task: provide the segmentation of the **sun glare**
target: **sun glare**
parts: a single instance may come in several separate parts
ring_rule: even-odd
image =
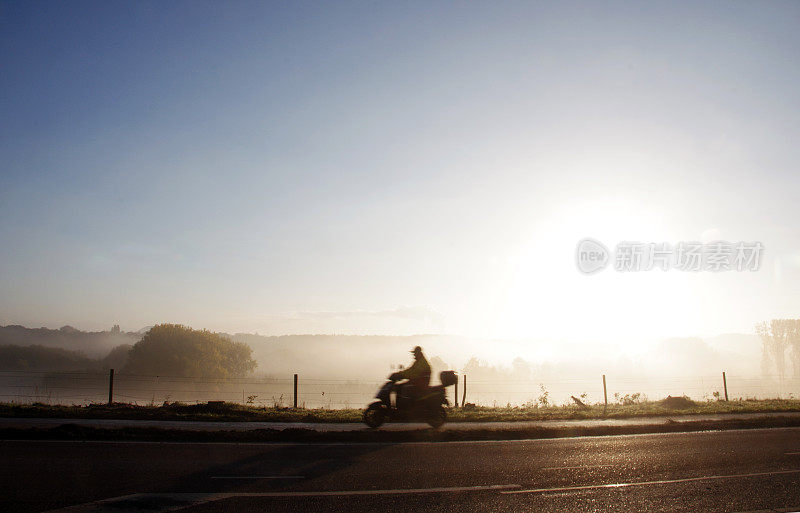
[[[495,326],[499,336],[514,338],[536,337],[554,340],[584,341],[588,345],[601,341],[617,344],[620,350],[633,350],[640,345],[645,334],[650,339],[662,331],[668,332],[676,326],[658,326],[664,312],[681,303],[687,290],[685,277],[674,272],[618,273],[608,269],[590,277],[580,273],[575,265],[575,248],[579,240],[590,237],[600,241],[611,250],[621,241],[656,242],[669,242],[672,234],[661,213],[637,202],[618,198],[609,198],[599,201],[578,201],[553,211],[531,230],[530,240],[515,254],[509,257],[511,277],[505,300],[495,313]]]

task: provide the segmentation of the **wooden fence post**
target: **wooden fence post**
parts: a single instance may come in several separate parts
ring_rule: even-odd
[[[727,403],[728,399],[728,392],[727,387],[726,374],[724,370],[722,374],[723,379],[724,391],[725,400]]]
[[[114,374],[114,370],[113,368],[109,370],[109,379],[108,400],[108,404],[112,404],[113,402],[113,394]]]
[[[298,374],[294,374],[294,378],[293,397],[293,405],[296,410],[298,406]]]
[[[456,379],[455,386],[454,403],[454,407],[457,408],[458,408],[458,379]]]
[[[462,401],[461,403],[463,408],[466,404],[466,400],[467,382],[467,378],[466,373],[463,377],[463,384]]]
[[[608,402],[607,401],[607,393],[606,378],[605,373],[602,377],[603,382],[604,396],[604,414],[606,413],[607,409]]]

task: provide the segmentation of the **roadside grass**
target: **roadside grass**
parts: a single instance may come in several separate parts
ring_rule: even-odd
[[[448,417],[450,421],[531,421],[611,418],[615,419],[690,415],[701,414],[754,413],[800,412],[800,400],[783,400],[779,399],[761,400],[744,400],[695,402],[687,401],[685,406],[675,408],[665,405],[665,401],[644,401],[631,404],[609,404],[607,409],[601,404],[587,405],[586,409],[571,405],[540,407],[508,407],[502,408],[480,407],[452,410]]]
[[[160,406],[141,406],[121,403],[80,406],[32,404],[0,403],[0,417],[11,418],[61,418],[159,420],[226,421],[295,422],[345,423],[361,421],[362,409],[302,409],[263,407],[230,403],[193,404],[177,403],[166,403]],[[761,400],[745,400],[692,402],[688,400],[678,401],[643,401],[630,404],[610,404],[605,412],[602,404],[588,405],[582,408],[576,405],[548,406],[526,406],[488,407],[469,405],[465,408],[450,408],[447,419],[452,422],[505,422],[611,418],[615,419],[704,414],[800,412],[800,400],[779,399]],[[677,402],[680,407],[671,407]]]
[[[321,443],[325,444],[345,442],[377,443],[431,442],[478,440],[505,440],[546,439],[564,437],[597,436],[667,433],[683,433],[714,430],[788,428],[800,428],[800,415],[779,416],[767,415],[753,418],[743,418],[739,416],[724,417],[718,420],[697,420],[693,416],[679,421],[651,424],[596,423],[592,425],[581,424],[569,426],[561,424],[531,424],[510,423],[500,427],[482,424],[473,429],[438,429],[426,428],[407,430],[397,430],[369,429],[354,423],[352,430],[334,431],[320,431],[308,428],[301,424],[289,429],[268,428],[243,430],[230,429],[208,430],[152,426],[96,427],[66,423],[46,428],[0,428],[0,440],[98,440],[119,441],[244,443],[248,442],[259,443],[279,442],[298,443]]]

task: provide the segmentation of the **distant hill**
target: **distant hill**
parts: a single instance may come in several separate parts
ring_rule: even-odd
[[[113,348],[122,344],[134,344],[141,338],[141,334],[130,332],[122,332],[114,330],[95,332],[84,332],[67,325],[57,330],[45,328],[29,328],[18,325],[0,326],[0,345],[32,346],[36,345],[44,347],[65,349],[71,351],[79,351],[91,358],[101,358],[106,356]]]
[[[663,339],[646,356],[645,360],[652,365],[650,372],[658,374],[660,369],[667,369],[671,375],[700,375],[712,371],[733,373],[747,375],[751,375],[760,373],[761,351],[761,341],[756,334],[725,334],[707,338],[692,337]]]
[[[82,352],[50,347],[45,347],[38,345],[27,346],[9,345],[0,345],[0,371],[43,371],[52,372],[75,371],[95,371],[102,368],[101,362],[89,358]]]

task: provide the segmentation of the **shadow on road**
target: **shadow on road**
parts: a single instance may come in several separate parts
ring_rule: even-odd
[[[365,455],[382,450],[393,444],[376,445],[372,444],[356,445],[349,444],[345,446],[325,445],[291,445],[259,447],[255,453],[239,459],[207,468],[165,484],[160,491],[165,492],[227,492],[250,491],[300,490],[309,489],[323,478],[349,467]]]

